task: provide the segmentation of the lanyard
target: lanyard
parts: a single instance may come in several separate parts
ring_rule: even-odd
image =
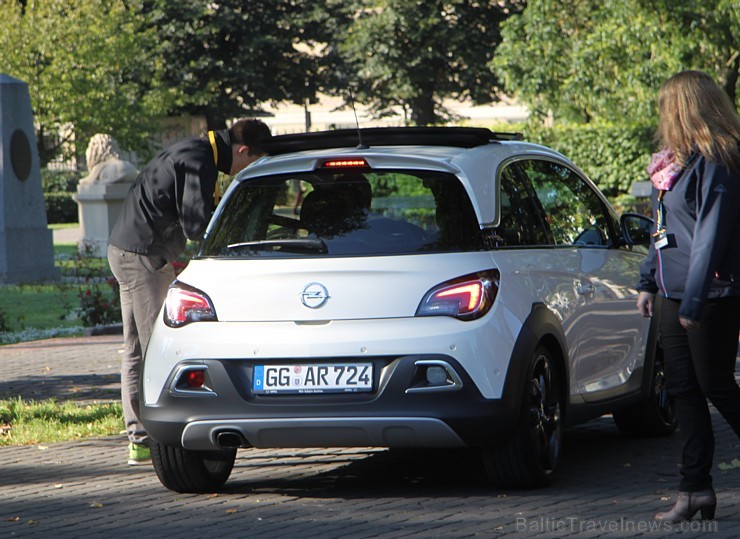
[[[656,227],[656,231],[653,236],[657,237],[665,233],[665,210],[663,200],[665,190],[660,190],[658,196],[658,204],[656,212],[657,214]]]
[[[214,162],[217,166],[218,158],[218,151],[214,131],[208,131],[208,135],[211,146],[213,151],[214,157]]]
[[[214,131],[208,131],[208,135],[209,139],[213,152],[214,158],[214,162],[217,167],[218,159],[218,151]],[[214,205],[218,205],[220,200],[221,196],[218,178],[218,170],[217,172],[217,177],[215,182],[214,195]]]

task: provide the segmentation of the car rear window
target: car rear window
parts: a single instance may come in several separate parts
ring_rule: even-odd
[[[482,236],[472,206],[463,186],[454,175],[432,172],[396,170],[350,172],[338,170],[266,177],[242,181],[231,193],[223,209],[203,243],[201,257],[291,257],[356,255],[386,255],[479,250],[483,248]]]

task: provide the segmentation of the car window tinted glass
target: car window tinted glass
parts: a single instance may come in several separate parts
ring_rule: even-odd
[[[532,188],[526,184],[523,177],[518,174],[514,166],[507,166],[500,175],[500,214],[499,225],[496,229],[499,245],[504,247],[513,246],[529,246],[550,244],[544,224],[542,210]]]
[[[519,167],[523,170],[534,188],[545,213],[547,223],[556,245],[580,245],[603,246],[612,244],[609,223],[609,216],[601,200],[587,183],[574,171],[559,163],[541,160],[527,160],[519,163]]]
[[[470,201],[462,185],[453,175],[430,172],[398,170],[394,171],[351,173],[338,171],[316,172],[243,181],[231,193],[221,213],[204,242],[201,255],[212,257],[263,257],[410,254],[421,252],[447,252],[477,250],[483,249],[482,235]]]

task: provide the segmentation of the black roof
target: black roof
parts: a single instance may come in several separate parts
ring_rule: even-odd
[[[405,145],[448,146],[468,148],[487,144],[492,141],[521,139],[521,133],[497,133],[486,128],[468,127],[379,127],[377,128],[345,129],[274,136],[262,145],[270,155],[275,155],[308,150],[353,147],[360,147]]]

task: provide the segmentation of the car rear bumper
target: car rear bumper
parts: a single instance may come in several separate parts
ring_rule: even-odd
[[[374,390],[367,393],[276,395],[253,394],[250,389],[252,361],[218,360],[185,361],[174,370],[171,379],[155,403],[141,402],[140,413],[148,434],[160,443],[195,450],[207,450],[226,447],[356,447],[367,446],[390,447],[456,447],[488,444],[512,430],[519,416],[520,404],[513,399],[485,399],[468,375],[452,357],[438,355],[410,355],[412,356],[371,358],[375,366]],[[204,391],[179,391],[176,376],[187,368],[202,368],[207,370],[209,389]],[[422,379],[425,365],[448,365],[453,374],[443,386],[427,387]]]
[[[242,442],[238,445],[261,448],[288,447],[461,447],[467,444],[444,421],[434,418],[408,417],[372,417],[366,418],[326,417],[308,418],[290,418],[223,420],[209,420],[189,422],[182,430],[181,442],[184,449],[207,450],[224,447],[234,443],[225,434],[234,434]]]

